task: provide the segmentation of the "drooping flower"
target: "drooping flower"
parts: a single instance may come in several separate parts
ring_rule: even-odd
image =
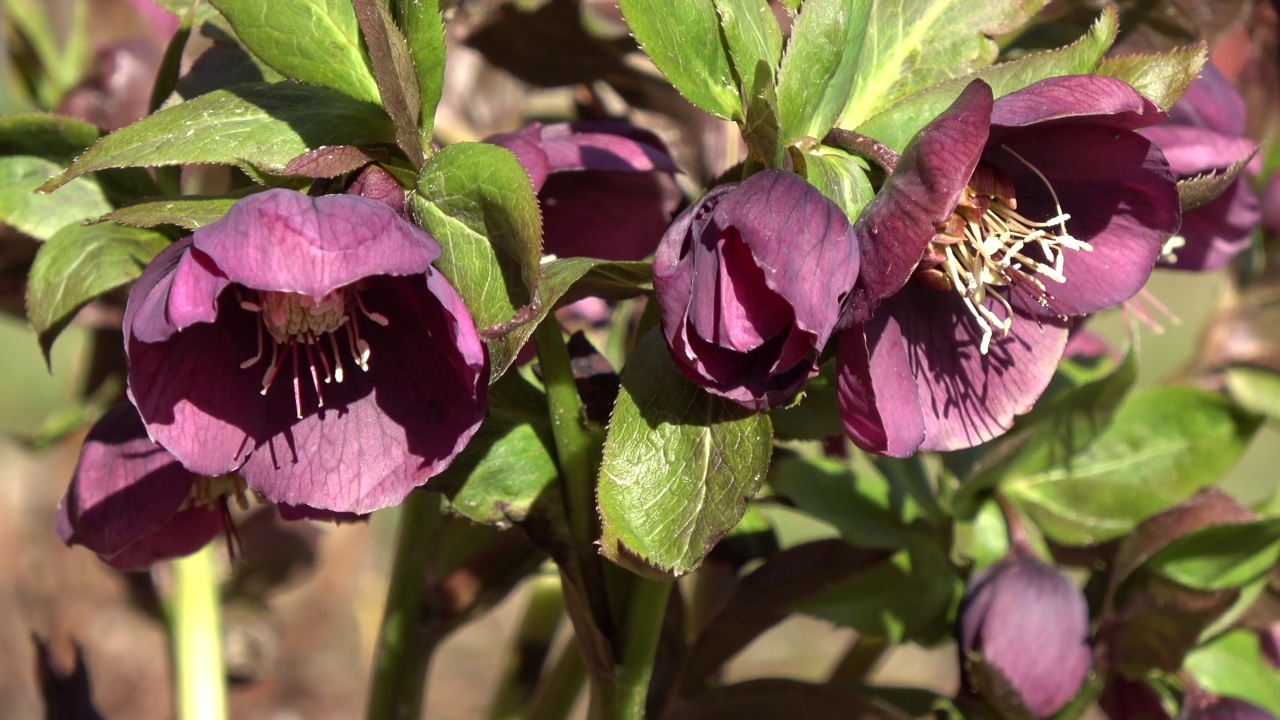
[[[433,239],[382,202],[349,195],[313,197],[277,188],[238,201],[223,218],[162,251],[145,270],[130,296],[124,322],[129,369],[129,393],[152,437],[192,472],[213,478],[237,470],[251,488],[271,502],[362,514],[399,503],[409,492],[446,467],[474,433],[486,411],[488,370],[485,352],[461,297],[431,265],[441,251]]]
[[[842,210],[805,181],[790,172],[766,169],[741,182],[717,186],[677,218],[665,234],[654,258],[655,297],[660,306],[662,329],[673,359],[688,378],[710,391],[756,410],[787,401],[817,370],[818,357],[834,329],[842,300],[858,276],[858,241]]]
[[[489,137],[486,141],[511,150],[529,175],[539,199],[543,216],[544,252],[562,257],[593,257],[608,260],[639,260],[653,253],[681,197],[671,175],[678,171],[663,142],[650,132],[619,122],[584,122],[544,124],[535,122],[518,131]]]
[[[1079,690],[1092,664],[1092,653],[1088,639],[1089,626],[1088,607],[1083,593],[1065,575],[1020,548],[971,578],[962,601],[958,623],[959,647],[966,683],[979,691],[992,692],[1003,678],[1017,694],[1016,701],[1037,717],[1046,718],[1061,709]],[[1015,698],[987,697],[995,703]]]
[[[1202,76],[1192,82],[1185,94],[1170,110],[1168,122],[1139,131],[1158,145],[1167,159],[1176,179],[1185,180],[1224,172],[1237,163],[1248,160],[1257,148],[1256,144],[1245,136],[1245,107],[1243,99],[1229,81],[1210,65],[1205,65]],[[1262,214],[1259,200],[1244,177],[1239,177],[1215,198],[1202,205],[1184,210],[1181,228],[1168,244],[1160,265],[1185,270],[1215,270],[1248,247]]]
[[[1161,121],[1165,114],[1126,83],[1106,77],[1072,76],[1047,79],[993,101],[988,85],[975,80],[948,109],[913,138],[882,189],[855,226],[863,244],[862,272],[847,306],[852,327],[841,332],[838,351],[838,393],[846,432],[863,450],[903,457],[920,450],[950,450],[976,445],[1005,431],[1041,395],[1062,355],[1068,335],[1068,319],[1121,303],[1143,287],[1166,241],[1179,227],[1179,203],[1173,177],[1157,146],[1132,130]]]

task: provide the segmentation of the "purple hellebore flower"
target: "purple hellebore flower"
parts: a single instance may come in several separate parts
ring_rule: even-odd
[[[654,134],[620,122],[583,122],[544,124],[535,122],[515,132],[488,137],[486,141],[511,150],[529,175],[540,202],[543,216],[544,252],[562,257],[590,257],[608,260],[640,260],[652,254],[681,198],[671,174],[678,171],[664,144]]]
[[[1170,111],[1168,122],[1140,130],[1141,134],[1160,146],[1177,180],[1182,180],[1222,171],[1251,156],[1258,146],[1245,136],[1245,107],[1243,99],[1229,81],[1210,65],[1206,65],[1202,76],[1193,81],[1186,92]],[[1184,212],[1179,234],[1171,239],[1160,265],[1185,270],[1215,270],[1249,246],[1262,213],[1259,201],[1244,177],[1239,177],[1214,200]]]
[[[129,297],[124,324],[129,367],[129,394],[152,436],[190,471],[209,478],[239,471],[250,488],[271,502],[361,514],[399,503],[413,489],[448,466],[476,430],[487,409],[488,358],[460,296],[431,265],[441,252],[433,238],[382,202],[350,195],[310,196],[275,188],[238,201],[224,218],[165,248],[147,267]]]
[[[1070,318],[1119,304],[1143,288],[1166,240],[1179,228],[1179,204],[1173,177],[1157,146],[1131,130],[1163,120],[1164,113],[1125,83],[1106,77],[1072,76],[1047,79],[995,100],[987,84],[974,80],[948,109],[913,138],[883,187],[855,225],[863,247],[862,272],[847,305],[850,328],[841,332],[837,357],[839,404],[847,433],[858,446],[871,452],[905,457],[919,450],[953,450],[982,443],[1008,430],[1015,415],[1027,412],[1046,387],[1065,349]]]
[[[660,307],[662,330],[675,363],[690,380],[712,392],[756,410],[785,402],[817,371],[818,358],[839,319],[841,303],[859,275],[858,241],[841,209],[796,174],[766,169],[743,182],[719,185],[675,219],[658,248],[653,265],[655,295]]]
[[[1008,556],[970,578],[959,612],[958,630],[962,667],[970,683],[988,667],[999,671],[1017,693],[1022,705],[1037,717],[1046,718],[1061,709],[1078,692],[1092,664],[1087,603],[1083,593],[1063,573],[1037,559],[1031,552],[1015,548]]]

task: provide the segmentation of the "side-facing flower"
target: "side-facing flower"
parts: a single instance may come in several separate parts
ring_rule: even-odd
[[[1045,718],[1057,712],[1078,692],[1092,664],[1092,652],[1088,640],[1089,627],[1088,608],[1084,594],[1067,577],[1026,550],[1016,548],[1011,554],[970,578],[961,607],[958,623],[959,647],[966,683],[995,703],[1015,701],[1038,718]],[[1003,697],[999,691],[1006,682],[1017,694],[1016,699]]]
[[[487,359],[469,314],[458,294],[431,265],[441,252],[434,239],[381,202],[351,195],[312,197],[288,190],[269,190],[237,202],[224,218],[163,250],[144,271],[129,298],[124,325],[129,368],[129,393],[151,436],[192,472],[213,478],[237,470],[252,489],[274,503],[361,514],[399,503],[407,493],[447,466],[475,432],[487,408]]]
[[[1206,65],[1201,76],[1192,82],[1185,94],[1170,110],[1168,122],[1139,131],[1158,145],[1167,159],[1174,175],[1180,181],[1224,172],[1254,155],[1257,145],[1245,135],[1245,102],[1229,81],[1210,65]],[[1247,247],[1263,215],[1259,201],[1244,177],[1239,177],[1215,198],[1202,205],[1185,210],[1178,235],[1171,239],[1160,265],[1185,270],[1215,270]]]
[[[914,137],[882,189],[855,226],[863,244],[862,273],[847,305],[851,327],[839,335],[837,390],[846,432],[863,450],[903,457],[920,450],[951,450],[979,444],[1007,430],[1016,415],[1028,411],[1051,377],[1066,345],[1069,319],[1121,303],[1142,289],[1167,239],[1179,228],[1179,204],[1173,177],[1157,146],[1132,130],[1161,121],[1165,114],[1127,84],[1107,77],[1067,76],[1042,81],[993,101],[990,87],[977,80],[951,106]]]
[[[529,175],[539,199],[543,216],[544,252],[563,257],[593,257],[608,260],[638,260],[652,254],[681,198],[671,174],[678,171],[664,144],[653,133],[619,122],[584,122],[544,124],[535,122],[515,132],[488,137],[486,141],[511,150]]]
[[[719,185],[679,216],[665,234],[654,258],[655,297],[660,307],[662,329],[673,359],[688,378],[710,391],[756,410],[787,401],[817,370],[818,357],[838,322],[840,304],[858,276],[858,239],[841,209],[801,178],[785,171],[765,170],[740,183]]]

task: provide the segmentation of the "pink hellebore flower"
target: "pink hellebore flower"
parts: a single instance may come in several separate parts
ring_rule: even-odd
[[[488,358],[460,296],[431,265],[441,252],[435,240],[383,202],[350,195],[310,196],[275,188],[238,201],[224,218],[163,250],[143,273],[130,296],[124,326],[129,362],[129,393],[151,435],[189,471],[210,478],[237,471],[252,489],[274,503],[361,514],[400,503],[410,491],[447,467],[476,430],[487,409]]]
[[[1027,412],[1048,384],[1067,344],[1069,319],[1121,303],[1142,289],[1165,243],[1179,227],[1179,203],[1173,176],[1157,146],[1132,130],[1162,121],[1165,114],[1127,84],[1108,77],[1070,76],[1047,79],[995,100],[985,82],[973,81],[951,106],[913,138],[886,183],[855,225],[863,247],[861,274],[847,305],[850,328],[841,332],[837,355],[838,397],[847,434],[864,450],[900,457],[922,450],[944,451],[974,446],[1006,431],[1016,415]]]

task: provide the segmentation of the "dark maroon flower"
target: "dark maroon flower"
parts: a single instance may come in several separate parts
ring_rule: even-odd
[[[1006,699],[990,696],[990,690],[1006,683],[1016,692],[1018,702],[1037,717],[1048,717],[1062,708],[1079,690],[1092,664],[1092,653],[1088,640],[1089,627],[1088,608],[1084,595],[1065,575],[1036,558],[1028,551],[1016,549],[1009,555],[971,578],[962,601],[958,626],[961,659],[967,683],[987,695],[987,699],[997,703]]]
[[[1105,77],[1073,76],[1045,80],[994,101],[989,87],[978,80],[912,140],[883,188],[855,226],[863,244],[862,271],[847,306],[852,327],[840,334],[837,390],[847,434],[864,450],[902,457],[920,450],[951,450],[975,445],[1006,431],[1015,415],[1028,411],[1045,388],[1062,355],[1068,335],[1068,319],[1121,303],[1143,287],[1166,240],[1179,228],[1179,205],[1173,177],[1157,146],[1132,130],[1164,119],[1159,109],[1124,82]]]
[[[1218,696],[1192,683],[1188,688],[1183,700],[1183,706],[1177,720],[1276,720],[1271,714],[1259,707],[1240,699]]]
[[[1210,65],[1206,65],[1202,76],[1194,81],[1169,114],[1169,122],[1139,131],[1161,148],[1177,180],[1183,180],[1225,171],[1233,165],[1252,156],[1258,146],[1245,135],[1245,103],[1229,81]],[[1260,201],[1241,176],[1214,199],[1203,205],[1184,211],[1180,232],[1169,241],[1160,265],[1185,270],[1213,270],[1220,267],[1248,246],[1261,219]]]
[[[151,440],[135,408],[126,404],[112,409],[95,424],[86,438],[70,487],[58,507],[54,526],[64,543],[84,545],[119,570],[143,570],[153,562],[196,552],[224,529],[224,519],[217,499],[223,490],[239,490],[231,480],[197,482],[197,477],[183,467],[171,454]]]
[[[347,195],[311,197],[287,190],[269,190],[237,202],[225,217],[162,251],[145,270],[129,298],[125,321],[130,394],[151,435],[193,473],[213,477],[237,470],[252,489],[274,503],[361,514],[398,503],[413,489],[447,466],[475,432],[487,408],[487,359],[465,305],[450,285],[431,265],[440,252],[435,240],[380,201]]]
[[[859,259],[857,238],[843,212],[807,182],[792,173],[766,169],[743,182],[717,186],[677,218],[662,239],[654,260],[654,288],[661,312],[662,329],[673,358],[687,377],[710,391],[755,409],[785,402],[817,371],[817,359],[837,323],[841,302],[858,276]]]
[[[544,252],[562,257],[591,257],[609,260],[639,260],[653,253],[681,197],[671,175],[677,170],[664,144],[652,133],[618,122],[584,122],[543,124],[534,122],[519,131],[489,137],[486,141],[512,150],[530,177],[542,208]]]

